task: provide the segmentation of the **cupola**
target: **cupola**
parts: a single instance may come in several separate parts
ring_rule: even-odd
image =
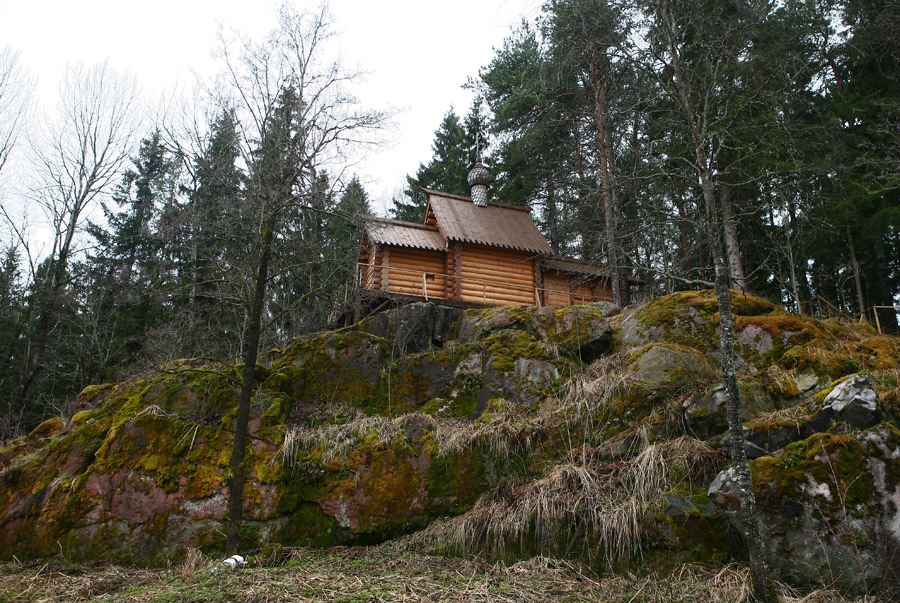
[[[471,188],[471,197],[473,202],[476,206],[483,207],[487,207],[487,186],[493,181],[493,177],[489,171],[480,160],[479,160],[468,174],[467,181]]]

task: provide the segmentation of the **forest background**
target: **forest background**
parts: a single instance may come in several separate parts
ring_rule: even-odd
[[[393,218],[421,221],[424,187],[468,195],[465,176],[476,160],[476,139],[495,178],[493,200],[528,205],[552,247],[560,254],[605,262],[616,280],[638,275],[651,295],[712,286],[715,236],[724,244],[732,286],[773,300],[796,312],[864,318],[896,332],[898,315],[885,307],[897,304],[900,254],[900,2],[896,0],[681,0],[571,0],[547,2],[536,21],[523,23],[469,82],[477,100],[462,118],[451,108],[435,133],[432,157],[409,176],[406,192],[394,199]],[[32,219],[23,224],[11,187],[0,188],[3,224],[0,264],[0,441],[21,433],[50,415],[63,414],[84,385],[126,378],[181,357],[233,364],[299,335],[322,329],[336,297],[353,273],[361,220],[371,212],[367,192],[350,170],[353,148],[376,145],[390,113],[362,106],[345,89],[355,76],[321,52],[335,31],[326,10],[302,14],[285,5],[275,29],[261,42],[226,33],[220,42],[221,75],[206,87],[204,119],[138,121],[141,101],[134,80],[103,65],[69,70],[56,117],[47,117],[39,135],[28,115],[30,78],[11,49],[0,54],[0,180],[14,175],[3,166],[14,148],[35,140],[27,170],[16,170]],[[721,229],[710,228],[709,194],[724,217]],[[626,286],[618,291],[618,302],[628,302]]]

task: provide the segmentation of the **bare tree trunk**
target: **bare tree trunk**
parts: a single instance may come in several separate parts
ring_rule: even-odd
[[[709,172],[701,168],[700,172],[701,182],[711,221],[710,235],[715,265],[715,287],[720,319],[720,359],[726,395],[726,413],[729,430],[729,445],[739,497],[739,516],[749,556],[754,594],[759,601],[767,602],[775,600],[767,584],[769,574],[750,468],[744,444],[741,410],[742,406],[735,366],[733,313],[731,303],[721,221],[715,203],[712,181]],[[697,152],[701,167],[705,165],[702,148],[698,147]]]
[[[725,240],[725,250],[732,283],[743,292],[747,292],[747,287],[735,223],[733,206],[728,183],[719,183],[719,195],[723,217],[723,228]]]
[[[879,288],[879,305],[886,306],[894,306],[894,294],[889,281],[886,277],[888,262],[884,246],[883,234],[880,230],[873,233],[873,244],[877,265],[883,269],[877,270],[877,276]],[[897,314],[894,309],[873,310],[878,313],[879,323],[883,331],[889,333],[896,333],[898,329]]]
[[[598,58],[592,46],[589,51],[592,84],[594,91],[594,120],[598,135],[600,163],[601,185],[604,202],[604,213],[606,224],[606,232],[607,252],[613,299],[616,304],[623,307],[629,303],[628,283],[624,275],[619,227],[621,219],[621,212],[617,192],[611,130],[606,93],[606,81],[609,58],[604,55]],[[593,45],[593,40],[587,44]]]
[[[52,315],[56,308],[58,295],[62,287],[72,243],[80,213],[73,212],[70,216],[57,256],[52,263],[51,278],[41,295],[42,301],[34,345],[16,395],[12,404],[13,413],[21,413],[24,409],[29,391],[37,376],[43,368],[44,356],[51,329],[51,321]],[[57,241],[61,233],[57,233]]]
[[[794,206],[789,197],[786,202],[789,220],[787,227],[783,229],[785,232],[785,242],[789,264],[792,292],[795,302],[795,309],[797,314],[802,314],[802,300],[800,286],[800,281],[797,270],[798,260],[795,254],[793,242],[794,228],[796,220]]]
[[[592,214],[593,209],[589,203],[589,198],[584,171],[583,153],[582,149],[581,138],[577,117],[573,116],[572,120],[573,124],[573,141],[575,146],[576,158],[576,172],[578,183],[578,187],[580,215],[581,255],[583,259],[590,259],[594,251],[590,230],[590,223],[589,218]]]
[[[861,281],[860,270],[860,266],[856,256],[851,229],[849,223],[846,227],[848,244],[851,257],[851,264],[853,271],[855,285],[857,296],[858,306],[860,313],[860,323],[866,322],[866,309]]]
[[[716,203],[715,190],[711,169],[713,163],[707,153],[710,137],[704,126],[702,115],[695,110],[675,44],[674,33],[678,31],[670,4],[662,9],[662,23],[671,59],[675,98],[690,133],[695,153],[697,174],[699,178],[709,220],[708,233],[715,266],[715,287],[720,318],[720,359],[726,395],[726,414],[729,426],[731,455],[739,497],[739,516],[748,551],[754,594],[758,600],[767,603],[776,599],[768,587],[768,569],[750,469],[744,446],[743,427],[741,420],[741,401],[735,367],[733,314],[730,299],[729,276],[723,239],[724,235],[721,216]]]
[[[239,545],[243,513],[243,493],[246,480],[245,454],[248,438],[248,431],[251,401],[256,384],[256,368],[262,329],[262,318],[265,302],[274,233],[271,222],[267,222],[265,227],[262,251],[256,274],[254,295],[249,310],[249,322],[243,347],[243,359],[244,363],[233,447],[230,464],[231,476],[229,481],[228,522],[226,549],[227,554],[233,554]]]
[[[561,246],[559,232],[559,223],[558,210],[554,186],[553,182],[549,182],[547,188],[547,200],[546,204],[547,212],[547,225],[550,245],[555,253],[559,254],[561,251]]]

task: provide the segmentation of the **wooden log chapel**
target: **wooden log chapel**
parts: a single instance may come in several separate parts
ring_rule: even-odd
[[[427,201],[422,224],[381,218],[369,218],[363,228],[354,283],[358,291],[369,298],[400,301],[441,300],[449,304],[470,307],[506,305],[533,305],[553,307],[612,300],[612,293],[607,270],[601,264],[556,255],[531,218],[529,208],[487,201],[487,187],[492,177],[480,161],[469,173],[468,180],[472,190],[472,198],[426,189]],[[362,318],[357,311],[354,320]]]

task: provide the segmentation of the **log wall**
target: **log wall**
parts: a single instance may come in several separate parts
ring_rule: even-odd
[[[545,272],[543,276],[544,287],[543,296],[543,302],[545,306],[553,307],[566,306],[571,304],[570,283],[568,277],[554,272]]]
[[[587,280],[582,276],[561,273],[550,270],[543,273],[544,290],[542,298],[544,305],[551,307],[565,306],[569,305],[612,300],[612,291],[607,278],[594,277]]]
[[[388,292],[410,295],[424,296],[427,290],[427,297],[446,298],[446,253],[436,251],[398,247],[392,247],[390,253],[390,267],[385,269]]]
[[[463,244],[459,269],[461,299],[468,302],[483,303],[489,305],[524,304],[531,305],[535,304],[534,260],[529,253],[479,245]]]

